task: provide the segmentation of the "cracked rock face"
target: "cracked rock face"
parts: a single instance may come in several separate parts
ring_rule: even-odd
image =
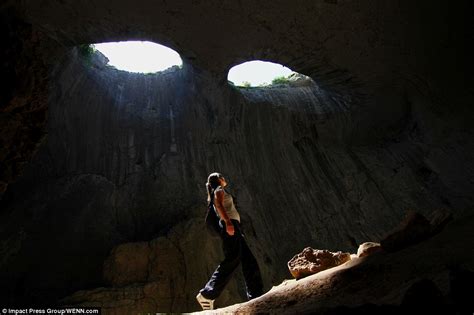
[[[7,83],[1,91],[0,118],[0,192],[0,254],[0,295],[11,303],[31,302],[51,303],[80,290],[103,288],[114,291],[114,285],[135,286],[148,277],[143,268],[150,265],[149,252],[137,245],[130,248],[141,255],[123,264],[110,264],[110,251],[121,244],[150,242],[205,216],[205,180],[210,172],[219,171],[225,175],[236,198],[246,235],[260,265],[266,289],[288,277],[287,262],[301,247],[334,248],[354,252],[361,241],[382,239],[400,220],[408,209],[414,209],[426,217],[438,209],[447,209],[458,219],[472,213],[474,184],[474,131],[472,125],[472,51],[464,44],[471,36],[472,1],[463,1],[455,7],[420,0],[415,3],[387,0],[367,3],[340,1],[304,1],[297,4],[284,1],[194,2],[116,1],[113,7],[106,1],[44,1],[4,1],[0,6],[2,28],[0,34],[9,48],[0,52]],[[152,40],[178,50],[184,61],[183,67],[148,76],[117,71],[105,66],[100,56],[81,56],[75,47],[82,44],[131,39]],[[180,252],[187,253],[192,247],[205,249],[184,265],[187,289],[175,288],[177,292],[186,292],[187,310],[198,309],[193,297],[219,262],[219,243],[210,243],[197,224],[181,232]],[[312,78],[270,88],[237,89],[227,83],[226,74],[233,65],[253,59],[275,61]],[[245,295],[234,281],[221,302],[237,302]],[[38,274],[29,265],[37,261]],[[105,279],[102,267],[108,261]],[[170,257],[177,253],[170,247]],[[45,129],[48,137],[41,141]]]

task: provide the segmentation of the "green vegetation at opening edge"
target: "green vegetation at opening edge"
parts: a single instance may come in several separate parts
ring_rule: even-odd
[[[263,83],[257,86],[252,86],[252,84],[248,81],[244,81],[240,84],[239,85],[235,85],[232,81],[228,81],[231,85],[236,86],[240,88],[244,88],[261,87],[269,87],[275,85],[286,84],[290,83],[290,79],[289,79],[292,74],[291,74],[287,76],[282,76],[276,77],[272,80],[270,84],[266,83]]]

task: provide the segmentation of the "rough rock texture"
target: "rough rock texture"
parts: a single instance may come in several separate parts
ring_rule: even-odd
[[[316,250],[310,247],[306,247],[301,253],[295,255],[287,264],[291,274],[294,278],[299,279],[319,272],[345,263],[351,259],[351,253],[342,253],[341,251],[335,252],[331,252],[327,250]]]
[[[357,257],[365,257],[381,251],[382,249],[380,243],[372,242],[365,242],[360,245],[357,251]]]
[[[174,312],[178,313],[201,309],[194,297],[217,265],[216,262],[223,259],[222,253],[216,251],[210,239],[204,234],[201,239],[191,238],[196,234],[201,235],[204,228],[202,220],[191,220],[173,228],[166,236],[159,237],[148,242],[133,242],[121,244],[113,248],[104,263],[103,269],[105,286],[87,290],[80,290],[60,300],[58,304],[62,306],[98,306],[107,314],[130,314],[138,311],[143,313],[152,312]],[[239,292],[235,280],[215,302],[216,307],[221,307],[243,301],[240,297],[231,293]],[[205,273],[188,272],[194,268],[205,271]],[[242,281],[242,277],[237,273],[236,281]]]
[[[205,314],[316,314],[333,315],[348,314],[421,314],[425,313],[436,314],[471,314],[474,310],[473,291],[468,289],[474,279],[474,256],[470,253],[474,245],[474,216],[449,223],[441,233],[429,239],[400,251],[392,253],[385,252],[361,259],[356,258],[343,265],[297,280],[288,280],[273,288],[263,296],[251,301],[208,312]]]
[[[473,79],[472,52],[472,1],[460,1],[455,5],[430,1],[266,1],[115,1],[112,7],[108,1],[63,0],[3,1],[0,10],[14,9],[14,18],[40,37],[3,35],[9,44],[24,40],[35,47],[35,37],[41,44],[41,56],[31,53],[32,46],[25,45],[5,56],[6,82],[16,82],[16,70],[31,69],[34,86],[40,90],[43,73],[35,66],[46,65],[49,84],[37,95],[29,91],[25,95],[38,103],[46,94],[48,110],[48,137],[16,183],[10,184],[0,200],[0,296],[8,302],[49,304],[76,291],[106,286],[102,267],[112,248],[122,243],[143,242],[166,235],[174,227],[205,216],[205,193],[203,184],[209,172],[218,170],[226,175],[236,196],[249,243],[261,264],[266,288],[288,276],[286,263],[300,248],[335,248],[353,252],[362,241],[380,239],[398,223],[407,209],[416,209],[427,218],[436,209],[447,208],[456,219],[472,214],[474,183]],[[183,69],[174,69],[155,75],[127,74],[102,65],[101,58],[81,56],[74,47],[81,44],[128,39],[147,39],[175,48],[184,59]],[[312,78],[315,84],[269,88],[238,89],[228,84],[226,76],[231,66],[254,58],[278,62]],[[193,305],[195,292],[218,262],[217,256],[200,255],[184,265],[190,285],[187,306]],[[20,149],[40,141],[28,133],[29,125],[10,119],[15,127],[0,123],[0,137],[9,143],[11,130],[17,131],[19,140],[6,145],[8,156],[25,156]],[[205,242],[204,229],[193,229],[185,239]],[[12,19],[1,19],[7,30],[19,30]],[[24,94],[10,87],[0,93],[13,97]],[[235,284],[225,293],[244,298]],[[7,159],[4,169],[14,169],[15,161]],[[209,249],[219,253],[219,244],[209,243]],[[184,243],[179,248],[185,253],[191,245]],[[23,106],[18,115],[29,113]]]

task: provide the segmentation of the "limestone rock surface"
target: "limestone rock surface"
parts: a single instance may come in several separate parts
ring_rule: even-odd
[[[293,277],[299,279],[319,272],[342,264],[352,259],[350,253],[344,253],[340,251],[336,252],[331,252],[327,250],[322,250],[314,249],[310,247],[306,247],[302,252],[294,256],[288,263],[288,267]]]
[[[169,231],[166,235],[144,242],[129,242],[118,245],[112,248],[103,265],[103,271],[104,285],[85,290],[79,290],[63,296],[58,303],[62,306],[100,306],[106,314],[128,314],[136,312],[148,313],[165,312],[182,313],[201,309],[195,298],[198,291],[204,286],[212,272],[223,258],[219,244],[208,235],[202,220],[193,219],[183,222]],[[223,294],[216,300],[215,305],[221,307],[244,301],[243,293],[238,288],[242,278],[241,272],[236,272]],[[193,272],[198,269],[205,272]],[[194,239],[193,235],[200,235]]]
[[[365,257],[381,251],[382,249],[380,243],[372,242],[366,242],[359,245],[357,252],[357,257]]]
[[[368,259],[356,258],[343,265],[297,280],[287,280],[255,300],[219,309],[205,314],[321,314],[325,315],[394,314],[428,313],[433,314],[467,314],[473,310],[472,291],[467,290],[474,280],[474,256],[466,254],[474,247],[474,216],[450,222],[440,233],[422,241],[402,251],[392,252],[383,252]]]

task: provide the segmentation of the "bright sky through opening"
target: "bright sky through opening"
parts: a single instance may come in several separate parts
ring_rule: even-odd
[[[238,86],[242,86],[244,82],[249,82],[253,86],[257,86],[265,84],[271,84],[271,82],[274,78],[283,76],[287,77],[289,75],[293,73],[293,71],[286,67],[282,65],[264,61],[254,60],[256,61],[251,61],[240,64],[231,68],[228,74],[228,80],[232,82]]]
[[[109,59],[109,64],[121,70],[132,72],[152,73],[164,70],[175,65],[182,65],[182,60],[177,52],[165,46],[151,42],[143,41],[128,41],[126,42],[117,42],[94,44],[93,46]]]

